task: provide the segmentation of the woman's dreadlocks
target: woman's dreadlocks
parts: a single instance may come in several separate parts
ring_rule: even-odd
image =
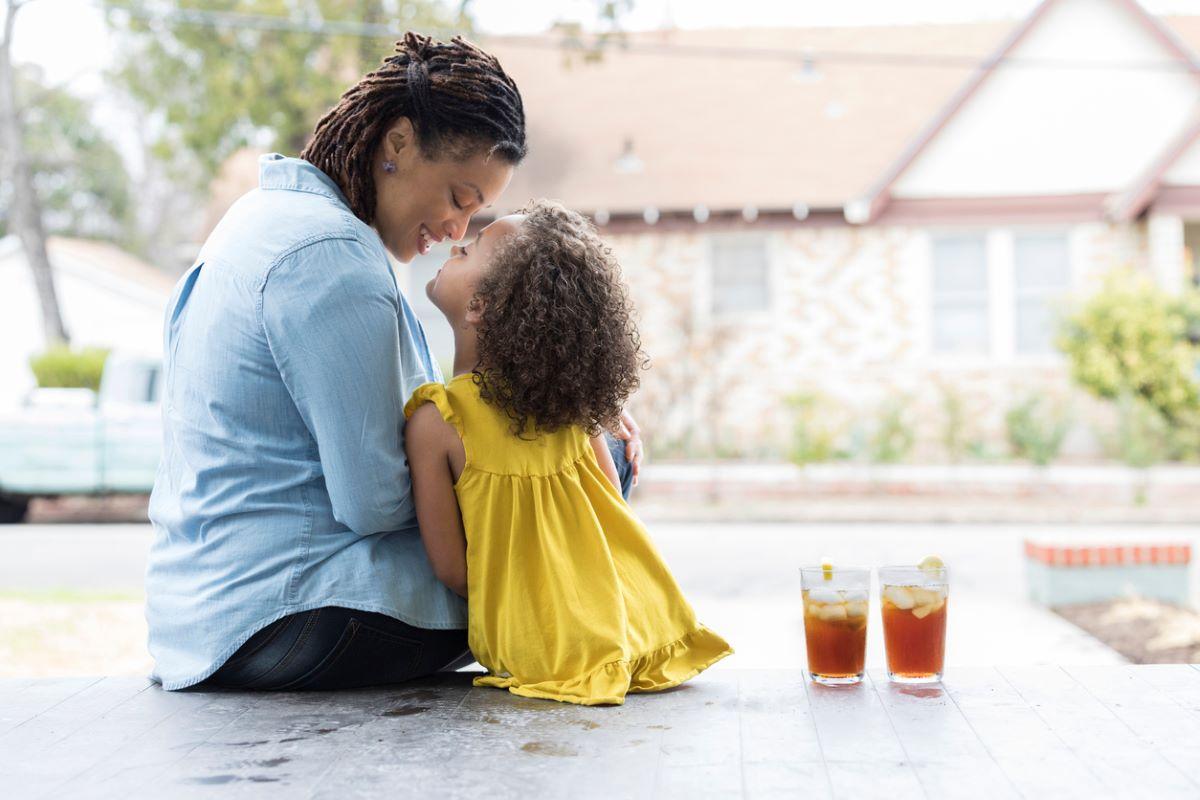
[[[373,175],[373,158],[384,133],[399,117],[407,117],[414,127],[421,154],[428,158],[439,158],[448,146],[455,157],[465,158],[481,149],[516,166],[525,156],[525,119],[521,96],[513,80],[504,72],[496,58],[458,36],[444,43],[410,31],[396,45],[396,53],[343,95],[338,104],[318,122],[313,137],[300,156],[337,181],[355,214],[370,225],[374,222],[376,197]]]

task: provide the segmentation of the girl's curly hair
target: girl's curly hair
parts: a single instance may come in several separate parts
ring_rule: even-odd
[[[519,436],[578,424],[591,435],[616,427],[625,402],[639,384],[639,370],[647,365],[630,303],[615,257],[587,219],[557,203],[543,200],[532,202],[521,211],[526,220],[493,254],[487,273],[478,283],[475,298],[483,304],[478,332],[479,366],[473,372],[483,400],[504,411],[513,421],[513,433]]]

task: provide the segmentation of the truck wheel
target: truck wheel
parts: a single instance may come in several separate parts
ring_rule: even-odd
[[[11,524],[23,522],[27,514],[29,505],[29,500],[24,498],[8,498],[0,497],[0,524]]]

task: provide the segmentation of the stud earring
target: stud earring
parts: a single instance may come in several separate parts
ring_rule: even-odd
[[[394,173],[396,170],[396,165],[394,161],[390,160],[385,160],[383,163],[383,167],[386,173]]]

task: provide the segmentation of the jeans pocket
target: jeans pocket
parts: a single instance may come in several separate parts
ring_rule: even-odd
[[[326,656],[310,672],[280,689],[293,690],[325,690],[346,689],[401,682],[416,677],[424,644],[419,640],[377,628],[355,617],[351,617],[338,640]]]

